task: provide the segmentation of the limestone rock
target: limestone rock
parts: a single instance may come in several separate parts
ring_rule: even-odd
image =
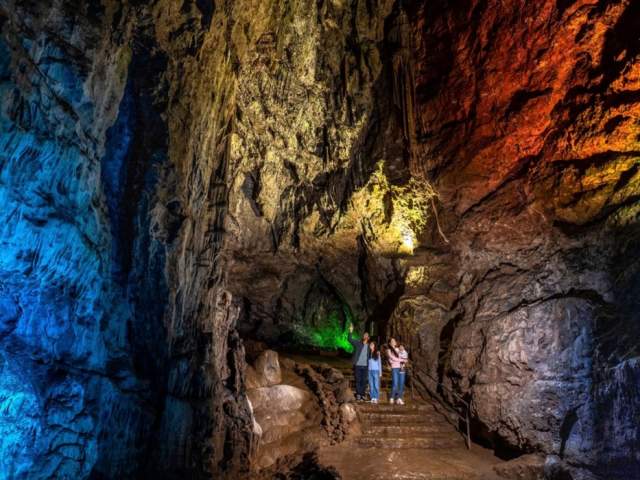
[[[501,478],[512,480],[550,480],[545,475],[545,458],[539,455],[526,455],[499,465],[493,468]]]
[[[245,369],[245,386],[248,390],[264,386],[264,385],[256,371],[251,365],[247,365]]]
[[[468,15],[448,9],[444,3],[418,5],[410,19],[415,40],[416,126],[418,131],[415,158],[438,192],[439,223],[418,240],[428,246],[408,260],[407,288],[396,305],[389,331],[409,343],[419,390],[443,395],[450,404],[462,408],[455,396],[436,386],[439,381],[471,402],[476,435],[503,450],[537,451],[562,456],[565,461],[603,478],[632,476],[640,467],[639,451],[629,440],[638,437],[638,428],[627,423],[640,412],[633,378],[638,378],[638,350],[631,339],[638,335],[636,285],[639,263],[628,260],[638,249],[637,198],[635,134],[629,123],[640,116],[639,98],[621,93],[637,86],[638,39],[629,32],[640,27],[638,6],[628,1],[596,10],[584,2],[558,2],[549,0],[525,6],[518,2],[470,2]]]
[[[284,412],[298,410],[307,402],[311,400],[311,395],[306,391],[290,385],[277,385],[269,387],[260,387],[248,391],[247,394],[255,411]]]
[[[301,429],[299,427],[303,425],[307,419],[306,414],[310,413],[302,410],[282,411],[267,411],[262,412],[260,415],[260,423],[264,430],[267,431],[279,427],[288,427],[292,429]]]
[[[341,440],[340,405],[349,399],[344,379],[320,366],[299,369],[310,391],[279,390],[276,373],[245,369],[242,335],[282,346],[344,347],[347,322],[397,335],[409,345],[418,392],[439,395],[456,407],[457,397],[436,386],[437,381],[471,402],[475,436],[501,450],[539,451],[572,466],[571,475],[631,478],[640,470],[640,372],[637,313],[640,309],[638,121],[640,3],[636,1],[539,0],[469,0],[462,9],[442,0],[428,2],[279,0],[153,1],[0,0],[0,465],[0,477],[120,478],[151,477],[234,478],[247,471],[257,429],[244,393],[248,386],[258,414],[269,406],[285,415],[315,405],[294,435],[285,436],[270,461],[321,439]],[[324,430],[306,427],[319,414]],[[250,360],[264,348],[253,343]]]
[[[353,405],[350,403],[343,403],[340,407],[340,411],[342,416],[345,420],[347,423],[351,423],[357,418],[357,414],[355,409]]]
[[[342,440],[348,431],[355,417],[355,409],[349,404],[340,405],[336,398],[344,386],[344,376],[338,371],[326,365],[312,365],[302,364],[285,357],[281,363],[282,369],[282,378],[298,386],[286,384],[248,389],[247,394],[253,407],[254,420],[260,425],[262,434],[256,445],[255,465],[262,469],[273,466],[284,455],[301,455],[317,448],[321,445]]]
[[[282,376],[277,352],[270,350],[266,350],[259,355],[255,363],[255,373],[256,373],[259,386],[272,386],[281,383],[282,379]]]

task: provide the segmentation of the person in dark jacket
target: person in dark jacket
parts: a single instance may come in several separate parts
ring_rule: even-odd
[[[365,401],[365,394],[368,378],[368,366],[369,350],[368,345],[369,339],[369,335],[366,331],[360,340],[353,337],[353,325],[350,323],[348,339],[354,349],[352,357],[352,362],[354,370],[355,384],[356,393],[355,396],[357,401]]]

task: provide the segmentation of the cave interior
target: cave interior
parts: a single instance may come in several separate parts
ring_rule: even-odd
[[[256,391],[284,384],[297,388],[311,412],[299,424],[323,441],[344,442],[342,400],[328,370],[306,366],[299,356],[319,356],[349,362],[348,325],[382,343],[397,337],[410,351],[412,394],[451,410],[467,404],[472,443],[508,464],[535,457],[541,462],[531,479],[640,480],[640,1],[631,0],[185,0],[0,0],[0,331],[0,479],[334,478],[309,454],[312,447],[288,448],[286,434],[263,422]],[[293,459],[288,474],[263,454],[270,441]],[[272,350],[281,355],[276,381],[266,373],[274,361]]]

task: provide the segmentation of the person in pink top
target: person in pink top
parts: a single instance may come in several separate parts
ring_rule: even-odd
[[[396,403],[400,405],[404,405],[403,397],[405,376],[404,367],[409,355],[405,356],[405,352],[401,353],[398,349],[398,344],[394,338],[391,338],[389,342],[389,346],[387,353],[392,372],[392,388],[390,402],[392,404]]]

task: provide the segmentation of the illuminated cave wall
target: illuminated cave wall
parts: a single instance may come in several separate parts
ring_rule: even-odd
[[[237,111],[230,147],[229,209],[225,221],[225,242],[221,253],[227,276],[227,289],[244,304],[240,330],[244,336],[266,341],[276,347],[350,349],[346,342],[347,324],[353,320],[359,330],[369,327],[371,321],[387,316],[402,288],[402,276],[397,257],[402,254],[403,236],[412,231],[404,199],[410,178],[406,157],[406,145],[401,133],[401,120],[389,92],[393,91],[393,64],[386,56],[401,47],[392,35],[398,28],[399,9],[390,0],[348,3],[306,1],[276,2],[263,20],[255,49],[249,52],[238,73]],[[413,221],[424,221],[428,214],[420,211]]]
[[[52,14],[46,18],[50,29],[63,35],[56,41],[40,31],[42,18],[20,18],[21,10],[2,5],[0,15],[3,34],[0,44],[0,96],[3,102],[0,117],[0,196],[2,207],[0,254],[0,476],[4,478],[84,478],[101,462],[117,464],[140,450],[151,419],[136,392],[144,387],[131,371],[126,326],[133,313],[112,281],[110,252],[112,239],[105,225],[100,173],[100,148],[95,139],[103,137],[117,109],[117,101],[122,94],[124,78],[116,63],[106,63],[97,67],[112,79],[94,99],[83,87],[91,88],[89,57],[102,55],[97,34],[75,40],[86,57],[77,57],[75,62],[65,62],[68,52],[62,38],[73,34],[65,25],[65,16]],[[118,443],[106,445],[99,438],[105,434],[119,439]],[[115,106],[100,105],[109,96],[115,98]]]
[[[638,231],[640,138],[640,9],[637,1],[452,2],[431,1],[411,9],[416,67],[416,158],[439,194],[441,226],[449,244],[435,231],[420,241],[429,248],[417,254],[407,272],[405,293],[394,312],[391,331],[410,340],[423,389],[435,391],[434,376],[472,403],[475,437],[504,451],[541,451],[560,455],[571,464],[584,466],[603,478],[636,478],[640,469],[640,431],[636,420],[640,412],[638,352],[638,291],[640,280]],[[444,392],[452,404],[456,399]]]
[[[194,478],[247,468],[250,414],[240,386],[244,357],[234,325],[238,313],[220,287],[221,275],[215,259],[220,235],[226,139],[234,84],[229,64],[226,19],[221,11],[214,21],[212,9],[188,3],[176,10],[167,1],[149,5],[123,2],[1,2],[0,9],[0,197],[2,201],[0,248],[0,478],[14,478],[172,478],[187,474]]]

